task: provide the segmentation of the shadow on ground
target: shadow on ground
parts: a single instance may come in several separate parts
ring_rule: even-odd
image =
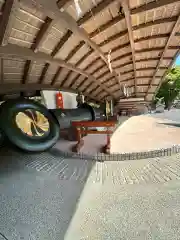
[[[0,231],[5,235],[7,239],[31,239],[56,240],[63,239],[73,216],[76,211],[77,205],[80,198],[90,172],[95,162],[77,159],[63,158],[58,150],[52,150],[49,152],[30,154],[21,152],[8,146],[5,146],[0,149]]]

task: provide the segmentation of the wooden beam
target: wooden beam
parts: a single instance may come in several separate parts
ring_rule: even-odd
[[[128,1],[124,1],[122,2],[122,6],[125,16],[126,23],[128,31],[128,32],[130,43],[132,55],[133,66],[134,70],[134,79],[135,95],[137,91],[137,87],[136,70],[135,53],[135,47],[133,34],[132,27],[131,16],[130,14],[129,3]]]
[[[58,86],[54,86],[46,84],[15,84],[9,83],[11,84],[2,84],[0,90],[0,94],[4,94],[4,93],[8,94],[15,93],[34,91],[41,90],[59,90],[59,88]],[[77,93],[78,92],[74,90],[69,88],[62,88],[61,86],[61,90],[67,92]],[[98,100],[99,99],[92,96],[93,95],[89,96],[88,94],[85,95],[89,97],[90,98],[96,100]]]
[[[103,61],[102,65],[101,65],[96,69],[92,72],[89,74],[93,75],[99,71],[100,70],[102,70],[100,69],[106,66]]]
[[[147,23],[142,23],[138,25],[133,26],[132,29],[133,31],[137,30],[141,30],[148,27],[154,26],[160,24],[169,23],[177,21],[177,16],[172,16],[174,17],[164,18],[158,19],[153,21],[145,22]]]
[[[32,63],[31,60],[27,60],[24,67],[24,71],[22,79],[21,83],[22,81],[23,84],[27,83],[28,79],[28,76],[30,72],[32,67]]]
[[[36,36],[32,45],[31,48],[33,52],[38,52],[39,49],[47,36],[48,33],[51,29],[54,24],[54,21],[48,17],[47,16],[39,31]],[[23,78],[22,79],[22,83],[25,84],[26,84],[28,80],[28,76],[31,70],[33,63],[33,61],[29,60],[27,60],[25,65]],[[49,63],[46,63],[42,71],[41,75],[38,82],[42,84],[49,66]]]
[[[42,10],[48,17],[53,19],[57,21],[61,21],[64,26],[65,27],[69,29],[68,31],[70,31],[76,34],[92,48],[102,59],[107,65],[109,65],[108,60],[105,55],[101,48],[97,46],[97,44],[90,39],[87,33],[84,29],[79,27],[78,24],[71,15],[64,11],[59,11],[59,9],[57,5],[55,0],[54,1],[44,0],[38,0],[36,3],[36,7],[37,7],[41,8],[41,12]],[[59,50],[59,44],[58,44],[52,54],[53,57]],[[31,4],[33,3],[28,3],[28,1],[26,0],[27,4]],[[107,0],[104,0],[103,3],[104,4]],[[111,2],[113,1],[111,0],[111,1],[109,0]],[[61,48],[61,43],[60,46]]]
[[[63,67],[59,67],[56,72],[51,82],[52,87],[54,85],[55,85],[56,82],[61,72],[62,68]]]
[[[141,62],[152,61],[156,61],[160,59],[160,57],[151,57],[149,58],[144,58],[136,60],[136,62]],[[165,57],[164,60],[170,60],[173,58],[167,57]]]
[[[156,1],[153,1],[140,6],[140,7],[132,9],[131,12],[131,14],[136,14],[147,11],[156,9],[157,8],[162,7],[169,4],[177,2],[179,2],[179,0],[160,0]]]
[[[17,11],[19,4],[18,0],[5,0],[2,9],[2,15],[0,17],[0,46],[5,45],[7,44],[10,33],[12,26],[13,22],[12,17],[13,12]]]
[[[38,84],[42,84],[44,82],[45,76],[47,72],[49,67],[49,63],[46,63],[43,69],[40,77],[38,82],[40,83]]]
[[[77,53],[84,44],[84,41],[81,41],[68,55],[65,60],[67,62]]]
[[[82,69],[85,71],[86,71],[95,64],[98,62],[96,61],[98,61],[102,58],[98,57],[95,59],[84,68]]]
[[[119,22],[124,19],[124,15],[119,15],[104,24],[100,26],[95,30],[89,34],[89,37],[92,38],[104,31],[111,27]],[[158,24],[161,24],[176,21],[177,19],[177,17],[175,16],[168,18],[159,19],[152,21],[140,24],[132,27],[132,30],[137,30],[141,29]],[[113,37],[111,37],[112,40],[108,39],[110,40],[108,42],[107,39],[105,44],[118,38],[123,36],[123,35],[127,34],[127,30],[126,30],[117,34]],[[136,8],[136,12],[141,11],[141,6]],[[133,14],[133,12],[130,13]],[[103,43],[100,44],[103,45]],[[147,3],[146,5],[148,5]],[[178,33],[177,34],[178,36]]]
[[[80,77],[80,74],[74,78],[72,82],[71,80],[71,84],[69,86],[71,89],[77,79]]]
[[[137,84],[137,87],[148,87],[148,84]],[[153,84],[152,86],[159,86],[157,84]],[[135,85],[130,85],[127,87],[133,87]]]
[[[86,78],[79,84],[78,88],[80,89],[88,79]]]
[[[160,58],[157,65],[155,70],[154,73],[154,74],[149,84],[149,85],[146,95],[147,96],[153,82],[156,77],[156,75],[160,66],[161,63],[167,50],[168,49],[171,42],[180,24],[180,14],[176,22],[173,27],[170,35],[163,50]]]
[[[33,52],[37,52],[46,38],[48,34],[52,27],[55,23],[53,20],[48,17],[47,16],[39,31],[36,36],[33,44],[32,45],[31,49],[35,51]]]
[[[136,50],[136,53],[142,53],[152,51],[163,51],[164,48],[162,47],[151,47],[153,48],[148,48],[140,49]],[[178,50],[179,46],[169,46],[169,49],[176,50]]]
[[[84,85],[83,83],[83,87],[82,91],[84,92],[93,84],[90,80],[89,83],[89,84],[85,86]],[[85,83],[85,82],[84,81],[84,83]]]
[[[80,65],[85,59],[93,53],[93,49],[92,49],[87,53],[80,59],[79,60],[75,65],[76,67]]]
[[[81,78],[82,80],[82,77],[84,82],[84,76],[81,75],[77,78],[76,79],[71,87],[74,88],[80,89],[79,88],[80,83],[82,82]],[[77,79],[78,81],[79,79],[80,81],[81,79],[81,82],[79,83],[77,83]],[[86,81],[86,78],[85,79]]]
[[[99,44],[99,47],[101,47],[111,42],[120,38],[128,33],[128,32],[129,31],[125,30],[123,31],[122,31],[113,35],[109,37],[105,40]]]
[[[69,30],[67,32],[60,40],[53,50],[51,54],[52,57],[54,57],[59,51],[63,46],[72,34],[72,32],[73,31]]]
[[[145,23],[132,27],[133,30],[139,30],[145,28],[149,26],[152,26],[158,24],[169,22],[173,22],[178,19],[177,18],[176,16],[170,18],[160,19],[153,21]],[[117,39],[128,33],[128,31],[126,30],[123,31],[118,33],[112,36],[101,43],[98,45],[101,46],[101,47],[108,43]],[[138,42],[146,40],[155,39],[163,37],[168,37],[168,34],[158,34],[160,35],[155,35],[149,36],[142,38],[133,40],[135,41],[133,42]],[[112,49],[112,53],[117,51],[124,47],[128,46],[130,43],[128,42],[126,43],[124,43]],[[82,61],[76,65],[78,65],[79,64],[87,58],[92,52],[90,52],[83,56]],[[99,33],[97,28],[97,34],[95,35],[93,35],[93,37],[97,35]],[[177,31],[176,36],[180,35],[179,34]],[[91,33],[90,36],[91,37],[92,37]]]
[[[32,49],[25,48],[17,45],[9,44],[7,45],[9,46],[0,46],[0,56],[13,59],[21,57],[20,58],[28,60],[39,61],[67,68],[67,69],[72,70],[76,72],[85,76],[89,77],[89,74],[86,72],[78,68],[74,67],[74,65],[67,63],[64,61],[60,59],[55,59],[51,56],[45,53],[40,52],[36,53],[34,53]]]
[[[60,84],[62,86],[63,88],[63,86],[68,79],[69,77],[73,72],[74,71],[69,71],[69,72],[64,79]]]

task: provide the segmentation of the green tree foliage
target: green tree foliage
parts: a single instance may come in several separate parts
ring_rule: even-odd
[[[177,97],[180,93],[180,67],[178,66],[175,67],[171,69],[170,70],[166,76],[166,77],[157,93],[155,97],[154,103],[157,104],[159,101],[164,103],[165,105],[165,109],[170,109],[173,103],[173,102]]]

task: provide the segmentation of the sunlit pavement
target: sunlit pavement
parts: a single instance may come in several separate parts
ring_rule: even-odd
[[[95,240],[118,239],[179,239],[180,231],[180,220],[179,216],[180,212],[180,164],[179,155],[168,157],[152,159],[122,162],[111,162],[97,163],[92,161],[88,161],[75,159],[64,159],[52,153],[46,153],[29,155],[25,154],[21,156],[17,153],[10,154],[10,152],[4,152],[3,163],[1,160],[0,189],[1,198],[0,205],[0,230],[9,240],[22,239],[42,239],[55,240],[63,239],[68,240],[91,239]]]

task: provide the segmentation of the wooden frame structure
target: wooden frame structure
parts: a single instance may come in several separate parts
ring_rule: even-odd
[[[18,89],[28,90],[30,89],[66,89],[72,91],[81,91],[90,98],[100,101],[105,98],[118,100],[124,97],[120,85],[126,85],[130,91],[133,98],[143,97],[146,102],[151,101],[154,95],[164,78],[167,71],[172,65],[180,50],[180,2],[177,0],[155,0],[149,1],[143,0],[139,1],[119,0],[84,0],[80,2],[81,15],[78,15],[75,7],[74,0],[33,0],[3,0],[0,4],[0,72],[1,79],[0,84],[0,93],[12,92]]]

